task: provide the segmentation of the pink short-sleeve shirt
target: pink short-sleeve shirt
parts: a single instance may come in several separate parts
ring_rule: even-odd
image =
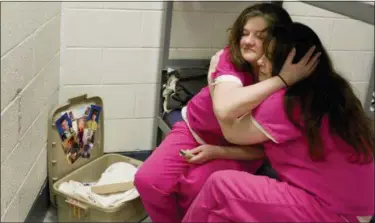
[[[330,133],[327,116],[323,118],[320,133],[322,140],[325,153],[325,161],[314,162],[310,159],[308,145],[305,137],[288,119],[284,109],[284,101],[285,89],[273,94],[260,104],[252,113],[254,123],[272,139],[264,144],[265,152],[271,163],[271,164],[282,180],[300,188],[315,196],[325,207],[337,213],[359,216],[374,215],[374,163],[362,165],[349,162],[348,157],[352,156],[354,149],[339,137]],[[299,115],[297,111],[292,115]]]
[[[208,85],[192,98],[187,105],[187,121],[189,124],[191,129],[207,144],[222,145],[227,145],[231,144],[225,140],[218,122],[213,110],[213,104]],[[230,60],[230,52],[229,47],[225,47],[220,53],[218,61],[213,69],[211,76],[213,83],[216,83],[224,81],[231,81],[239,83],[243,86],[247,86],[253,84],[253,79],[249,73],[241,72],[237,70]]]

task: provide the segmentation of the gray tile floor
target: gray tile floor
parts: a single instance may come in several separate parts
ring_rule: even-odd
[[[44,218],[43,222],[58,222],[56,209],[54,207],[50,207]],[[148,217],[143,221],[141,222],[143,223],[151,223],[151,221],[149,217]]]

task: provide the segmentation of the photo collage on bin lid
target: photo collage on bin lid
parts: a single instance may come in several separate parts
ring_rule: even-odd
[[[56,127],[62,141],[62,147],[67,159],[70,164],[72,164],[81,158],[89,159],[94,145],[95,134],[99,128],[99,121],[100,113],[103,107],[96,105],[92,104],[90,105],[84,105],[66,112],[63,112],[61,117],[56,121]]]

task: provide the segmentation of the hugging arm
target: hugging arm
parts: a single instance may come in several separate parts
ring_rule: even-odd
[[[228,131],[222,131],[230,143],[236,144],[238,146],[226,147],[220,147],[214,151],[218,154],[213,158],[236,159],[254,160],[262,158],[261,155],[261,149],[256,145],[271,141],[274,143],[278,144],[301,137],[303,133],[290,122],[284,108],[284,99],[285,91],[281,90],[271,95],[250,113],[234,121]]]
[[[288,56],[279,75],[281,77],[275,76],[266,80],[249,86],[243,87],[241,83],[233,81],[217,82],[213,80],[211,76],[219,60],[219,52],[212,57],[208,77],[208,81],[210,84],[210,92],[212,97],[215,114],[219,121],[225,122],[226,121],[232,121],[248,113],[271,94],[285,87],[284,79],[289,86],[306,77],[307,77],[316,66],[318,62],[319,53],[312,57],[315,48],[313,46],[297,64],[292,64],[292,61],[295,55],[295,50],[292,50]]]
[[[212,75],[218,64],[222,51],[219,51],[216,55],[211,58],[210,68],[208,74],[208,80],[211,96],[213,101],[214,111],[222,130],[224,136],[228,142],[235,144],[234,146],[218,146],[206,145],[198,147],[191,151],[197,155],[188,160],[192,163],[200,163],[214,159],[256,160],[264,158],[264,153],[263,149],[255,145],[271,140],[277,143],[276,139],[257,122],[252,116],[251,111],[272,94],[283,88],[285,84],[280,77],[274,77],[256,84],[245,87],[243,87],[242,82],[232,78],[233,81],[220,81],[212,80]],[[302,79],[310,74],[317,64],[318,54],[311,58],[314,48],[313,46],[297,64],[291,64],[296,51],[292,50],[283,66],[282,71],[279,75],[290,85]],[[268,106],[268,110],[274,109],[268,105],[271,103],[264,103]],[[271,116],[274,114],[266,114]]]
[[[219,62],[222,51],[218,51],[211,59],[208,75],[209,90],[213,101],[214,112],[218,120],[221,121],[232,120],[241,116],[249,112],[253,108],[254,108],[269,95],[286,86],[285,85],[280,78],[276,77],[271,78],[263,82],[244,87],[242,82],[233,76],[229,80],[223,81],[223,77],[213,79],[212,75],[215,69],[219,69],[223,73],[227,73],[230,75],[237,71],[219,68]]]
[[[231,146],[228,146],[202,145],[189,151],[195,155],[186,159],[192,163],[203,163],[210,160],[219,159],[246,160],[256,160],[263,159],[265,156],[262,145],[256,145],[270,140],[277,141],[259,124],[258,124],[252,116],[252,114],[247,114],[240,119],[235,121],[229,129],[233,131],[226,131],[226,128],[222,128],[223,132],[228,142],[235,144]]]
[[[249,86],[243,87],[235,82],[220,82],[210,86],[211,87],[210,92],[212,97],[215,114],[218,120],[224,135],[227,141],[240,145],[248,145],[260,143],[272,138],[268,133],[261,128],[256,122],[252,120],[251,111],[272,94],[282,89],[285,85],[283,79],[289,86],[310,75],[315,68],[318,62],[319,52],[313,56],[312,55],[316,47],[312,47],[298,63],[294,64],[292,62],[295,55],[295,50],[293,49],[289,54],[279,75],[283,78],[275,76],[261,82]]]
[[[191,154],[184,157],[188,162],[201,164],[210,160],[220,159],[241,160],[257,160],[262,159],[265,157],[263,149],[261,145],[247,146],[235,146],[237,145],[229,146],[204,145],[200,146],[188,151]]]

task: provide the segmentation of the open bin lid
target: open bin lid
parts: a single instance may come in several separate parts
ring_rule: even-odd
[[[48,123],[48,141],[47,146],[48,150],[47,154],[50,197],[52,204],[55,205],[53,184],[73,171],[103,155],[104,139],[104,124],[103,103],[101,97],[95,97],[87,98],[86,94],[68,100],[66,104],[60,105],[51,110]]]

